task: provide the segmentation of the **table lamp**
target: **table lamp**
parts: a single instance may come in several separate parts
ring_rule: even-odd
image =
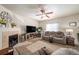
[[[71,34],[73,31],[73,29],[66,29],[66,31],[68,34],[66,35],[71,35]]]

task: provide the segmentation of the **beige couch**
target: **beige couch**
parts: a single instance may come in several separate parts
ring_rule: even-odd
[[[63,32],[60,31],[56,32],[47,32],[49,31],[45,32],[43,36],[42,37],[44,40],[48,40],[48,42],[51,38],[52,42],[58,43],[65,44],[66,44],[66,37]]]

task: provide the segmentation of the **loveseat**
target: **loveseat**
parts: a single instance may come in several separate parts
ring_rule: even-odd
[[[46,31],[42,37],[43,39],[49,41],[51,38],[52,42],[58,43],[65,44],[66,44],[66,37],[63,32],[60,31],[56,32],[53,31],[51,32]]]

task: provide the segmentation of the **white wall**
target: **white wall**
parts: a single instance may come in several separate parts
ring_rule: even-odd
[[[22,31],[23,34],[25,31],[25,26],[28,25],[34,26],[38,27],[38,21],[35,20],[26,16],[26,18],[22,17],[23,16],[18,15],[15,13],[14,13],[1,5],[0,6],[0,12],[3,11],[5,11],[9,13],[12,17],[18,28],[19,27],[20,27]]]
[[[15,15],[15,18],[19,20],[16,20],[18,26],[21,28],[23,34],[24,32],[25,34],[26,28],[27,25],[34,26],[38,27],[38,21],[35,20],[27,17],[25,18],[19,15]]]
[[[39,22],[39,27],[40,25],[43,29],[44,32],[46,29],[46,24],[53,23],[58,23],[59,25],[59,31],[67,32],[65,31],[67,28],[71,28],[75,31],[72,33],[72,35],[75,39],[75,44],[79,44],[78,41],[77,37],[77,33],[79,33],[79,14],[78,14],[76,15],[75,15],[64,17],[54,19],[45,21]],[[75,27],[70,27],[69,24],[71,22],[77,22],[77,26]]]

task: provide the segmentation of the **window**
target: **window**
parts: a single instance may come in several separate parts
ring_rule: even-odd
[[[46,24],[46,31],[58,31],[58,23],[54,23],[52,24]]]

